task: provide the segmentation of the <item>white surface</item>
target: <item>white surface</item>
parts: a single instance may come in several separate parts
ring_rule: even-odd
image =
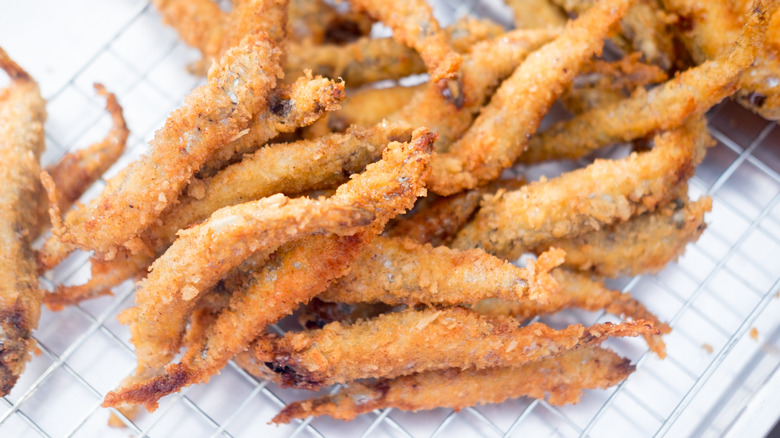
[[[294,433],[316,436],[578,436],[647,436],[655,434],[717,436],[728,429],[740,437],[756,431],[748,416],[736,417],[755,405],[768,408],[761,395],[780,392],[776,378],[767,380],[780,361],[780,301],[774,297],[780,288],[780,130],[729,102],[713,112],[711,119],[720,143],[711,150],[690,186],[692,194],[712,193],[715,210],[707,217],[711,225],[696,245],[691,246],[679,262],[655,276],[616,281],[617,288],[625,286],[663,319],[673,321],[674,331],[667,339],[669,357],[663,361],[647,354],[643,342],[632,340],[609,341],[609,346],[640,363],[637,372],[618,388],[588,393],[581,404],[559,408],[523,399],[453,413],[445,408],[418,415],[392,410],[366,415],[348,424],[326,419],[276,428],[266,424],[285,402],[304,398],[306,394],[256,382],[231,365],[209,383],[164,399],[158,412],[140,417],[134,429],[116,430],[106,426],[109,411],[98,407],[103,395],[133,369],[134,360],[127,330],[115,321],[116,312],[132,304],[132,286],[124,283],[115,294],[57,313],[44,311],[36,336],[44,353],[34,358],[12,393],[0,402],[0,437],[68,436],[122,436],[146,434],[153,436],[287,436]],[[30,0],[24,1],[0,0],[0,44],[39,80],[48,103],[46,164],[54,161],[67,150],[82,147],[103,136],[108,126],[101,100],[95,96],[90,84],[100,81],[119,96],[132,132],[127,153],[110,175],[142,153],[154,130],[200,79],[187,74],[184,66],[198,59],[198,53],[179,42],[172,30],[162,25],[157,14],[143,0]],[[89,276],[83,253],[48,275],[51,282],[79,283]],[[473,10],[481,14],[493,12],[488,2],[454,2],[459,8],[441,7],[436,13],[444,22]],[[573,311],[551,318],[556,323],[605,320],[603,315]],[[746,335],[752,326],[758,328],[758,341]],[[777,410],[762,415],[777,417]]]

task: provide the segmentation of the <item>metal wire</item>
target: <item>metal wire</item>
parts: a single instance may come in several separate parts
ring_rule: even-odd
[[[36,336],[42,354],[34,358],[16,389],[0,403],[0,436],[127,436],[237,436],[270,433],[287,436],[445,436],[456,435],[513,436],[521,433],[572,436],[679,435],[681,430],[696,434],[716,434],[734,422],[724,405],[739,413],[745,405],[735,405],[730,393],[756,391],[746,381],[763,382],[769,374],[750,377],[759,372],[773,373],[780,361],[775,358],[769,367],[740,367],[725,393],[709,401],[700,396],[712,386],[713,376],[726,372],[750,329],[759,324],[778,334],[780,323],[770,321],[780,283],[780,269],[770,261],[754,261],[754,271],[767,279],[765,288],[758,288],[745,271],[731,265],[735,257],[780,249],[780,164],[780,147],[771,144],[778,126],[765,122],[745,146],[739,142],[748,133],[729,125],[730,116],[759,125],[761,120],[747,115],[734,103],[725,103],[711,113],[712,133],[719,143],[701,166],[690,186],[713,196],[715,208],[710,218],[711,228],[693,248],[705,269],[684,257],[678,266],[656,276],[636,277],[627,282],[624,290],[650,287],[670,296],[675,307],[666,314],[675,331],[667,338],[671,349],[665,362],[657,361],[640,343],[617,342],[611,346],[636,360],[637,374],[613,389],[587,394],[580,405],[560,408],[533,399],[511,411],[503,409],[497,414],[481,407],[409,415],[387,408],[345,424],[326,419],[306,419],[279,430],[265,423],[296,394],[256,379],[232,363],[222,372],[232,379],[227,383],[214,382],[197,396],[191,390],[166,398],[159,411],[132,421],[117,411],[99,408],[102,397],[111,384],[81,370],[83,358],[94,354],[98,335],[112,346],[103,356],[115,358],[112,366],[129,374],[133,358],[127,330],[114,322],[116,313],[131,304],[132,287],[119,288],[117,296],[81,305],[65,313],[44,312],[42,323],[55,329],[40,328]],[[113,70],[122,74],[124,94],[116,90],[128,113],[143,118],[145,107],[133,109],[127,100],[148,98],[164,107],[156,108],[162,116],[180,103],[184,93],[170,88],[171,78],[164,75],[166,67],[176,71],[168,74],[194,84],[198,81],[184,73],[185,62],[195,60],[186,47],[174,40],[145,0],[120,0],[126,14],[124,23],[75,68],[61,87],[48,93],[51,119],[56,120],[59,108],[69,108],[76,101],[85,116],[78,127],[47,130],[48,160],[53,160],[78,144],[100,123],[102,107],[81,84],[86,74],[116,60]],[[435,1],[440,20],[446,23],[467,14],[478,14],[506,23],[510,21],[499,0],[454,1]],[[118,41],[143,34],[148,25],[171,38],[153,50],[156,55],[140,66]],[[83,254],[57,270],[49,280],[59,283],[84,280],[86,258]],[[138,130],[129,116],[132,149],[127,156],[140,154],[153,128],[149,122]],[[724,296],[716,287],[724,274],[736,281],[745,307],[732,307],[734,296]],[[759,190],[763,200],[754,205],[735,204],[733,192],[743,191],[755,201],[752,190]],[[83,393],[81,400],[66,403],[46,396],[60,390]],[[130,429],[107,429],[108,413],[115,413]],[[710,356],[703,348],[681,349],[674,345],[702,346],[712,338],[720,341]],[[760,349],[769,347],[757,343],[749,357],[769,357]],[[660,392],[674,400],[670,409],[657,401]],[[731,418],[711,426],[700,421],[725,415]],[[217,407],[207,402],[211,396],[225,398]],[[692,421],[692,405],[705,412]],[[723,217],[734,220],[734,227],[716,222]],[[641,298],[654,311],[652,295]],[[680,293],[680,280],[693,286]],[[777,348],[778,336],[773,336],[770,347]],[[112,78],[92,77],[86,80],[104,81]],[[66,332],[80,323],[77,333]],[[659,392],[643,390],[649,385]],[[726,322],[737,319],[737,326]]]

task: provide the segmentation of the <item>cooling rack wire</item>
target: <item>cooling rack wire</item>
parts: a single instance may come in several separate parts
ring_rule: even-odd
[[[283,406],[306,395],[254,379],[232,363],[209,383],[163,399],[159,411],[132,422],[125,418],[126,430],[106,427],[110,411],[100,407],[101,397],[135,367],[127,329],[116,322],[116,313],[132,304],[132,285],[125,283],[114,294],[54,313],[44,310],[36,337],[41,352],[33,358],[14,390],[0,401],[0,437],[118,436],[185,437],[213,436],[416,437],[481,436],[715,436],[765,433],[780,414],[780,402],[767,402],[780,387],[780,160],[780,128],[727,101],[708,114],[717,145],[711,149],[691,182],[691,196],[710,194],[715,202],[708,228],[696,245],[689,245],[684,256],[657,275],[615,281],[611,286],[631,291],[662,319],[671,322],[675,331],[667,337],[668,357],[662,361],[651,355],[639,340],[610,340],[607,345],[638,363],[638,370],[624,383],[609,390],[590,391],[577,406],[554,407],[544,402],[521,399],[454,412],[444,408],[416,415],[386,408],[348,423],[319,418],[277,427],[266,423]],[[67,152],[101,138],[111,125],[91,87],[96,80],[118,95],[132,133],[125,156],[107,174],[111,176],[143,152],[154,131],[200,80],[186,72],[185,65],[198,59],[198,53],[182,44],[145,0],[68,1],[34,0],[22,2],[0,0],[0,43],[39,80],[48,105],[46,166]],[[435,2],[437,16],[444,25],[466,14],[491,17],[505,23],[509,13],[499,1],[450,1]],[[43,280],[44,285],[80,283],[89,277],[86,254],[76,254]],[[610,319],[601,313],[569,311],[544,321],[561,326],[573,322],[594,323]],[[102,180],[84,198],[94,196],[102,187]],[[748,334],[756,328],[757,338]]]

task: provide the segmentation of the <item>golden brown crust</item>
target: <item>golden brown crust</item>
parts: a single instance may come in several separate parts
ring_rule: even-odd
[[[696,118],[685,125],[656,137],[654,149],[640,154],[635,153],[621,160],[597,160],[587,167],[566,173],[554,179],[535,182],[515,191],[500,192],[495,196],[486,198],[473,220],[459,232],[452,244],[456,248],[484,248],[487,252],[511,259],[518,257],[527,250],[552,240],[571,237],[615,223],[625,221],[634,215],[653,210],[678,196],[676,188],[690,177],[703,158],[706,148],[712,143],[703,118]]]
[[[752,64],[763,41],[768,19],[764,14],[754,14],[739,39],[717,58],[685,71],[662,85],[648,91],[640,89],[631,97],[604,107],[596,108],[567,121],[559,122],[532,139],[526,152],[519,158],[522,163],[533,163],[561,158],[575,159],[601,147],[646,136],[656,132],[678,126],[689,118],[699,116],[736,90],[741,73]]]
[[[522,364],[536,360],[560,355],[571,350],[597,345],[611,336],[635,336],[643,334],[657,334],[658,330],[648,321],[638,321],[619,324],[598,324],[588,328],[578,325],[573,325],[561,330],[554,330],[539,322],[521,328],[513,317],[487,317],[463,308],[454,307],[443,309],[407,310],[383,315],[347,326],[337,323],[327,324],[323,329],[287,334],[281,338],[273,340],[272,361],[267,366],[280,375],[282,384],[309,389],[317,389],[327,385],[372,377],[394,377],[428,370],[452,368],[469,368],[480,369]]]
[[[246,347],[257,334],[268,325],[290,313],[298,306],[326,288],[331,281],[345,273],[363,246],[384,227],[387,220],[411,207],[417,197],[426,194],[421,184],[427,170],[435,134],[422,130],[415,131],[410,144],[395,143],[387,147],[383,160],[369,166],[366,171],[338,189],[335,195],[326,202],[347,204],[375,214],[375,220],[356,235],[347,237],[329,235],[311,237],[281,248],[269,262],[253,273],[244,288],[236,291],[231,299],[230,307],[222,312],[197,345],[192,345],[180,363],[168,366],[164,374],[148,381],[132,381],[106,396],[104,406],[115,406],[127,403],[144,404],[149,409],[155,409],[159,398],[190,384],[205,381],[226,364],[229,359]]]
[[[519,29],[526,29],[550,27],[561,27],[565,26],[567,22],[567,18],[563,10],[558,7],[548,0],[506,0],[507,5],[513,10],[515,27]]]
[[[86,249],[92,249],[110,260],[120,245],[133,245],[132,239],[159,216],[166,207],[176,201],[180,192],[190,181],[199,168],[223,144],[237,138],[248,126],[253,116],[266,106],[266,97],[275,84],[278,70],[279,51],[260,32],[248,35],[241,45],[228,51],[217,66],[211,70],[207,84],[193,91],[186,99],[184,105],[169,116],[165,126],[158,131],[151,143],[149,153],[109,181],[103,192],[86,207],[66,217],[66,228],[54,231],[60,239]],[[81,217],[86,219],[75,224],[73,219]],[[263,66],[260,73],[257,66]]]
[[[549,276],[549,271],[564,260],[564,252],[553,250],[540,257],[538,265],[532,262],[528,269],[520,268],[477,249],[460,251],[442,247],[434,248],[428,244],[424,245],[409,239],[376,237],[371,244],[365,247],[348,274],[335,281],[319,298],[331,302],[353,303],[377,301],[392,305],[406,304],[412,306],[416,304],[439,305],[457,305],[461,303],[473,303],[486,298],[543,301],[557,288],[557,284]]]
[[[605,277],[631,276],[658,272],[669,262],[677,259],[684,251],[687,244],[697,240],[706,227],[704,220],[704,214],[712,209],[712,200],[707,196],[696,202],[673,201],[671,205],[654,212],[642,214],[624,223],[617,224],[573,238],[549,242],[535,250],[545,250],[550,247],[562,248],[566,253],[565,266]]]
[[[481,370],[464,370],[454,369],[424,372],[392,379],[383,379],[368,383],[352,382],[336,394],[290,403],[273,419],[273,423],[287,423],[296,418],[302,419],[311,416],[328,415],[337,419],[348,421],[360,414],[388,407],[411,411],[416,411],[447,407],[457,411],[466,407],[490,403],[499,403],[509,399],[525,396],[540,399],[547,399],[553,406],[579,402],[583,389],[608,388],[626,379],[635,369],[629,361],[608,350],[597,347],[592,347],[569,352],[557,357],[544,359],[515,367],[492,368]],[[250,363],[247,369],[257,368]]]
[[[388,2],[380,0],[350,0],[350,4],[358,11],[363,11],[393,29],[393,37],[403,44],[413,48],[420,54],[426,66],[432,82],[437,82],[443,79],[454,78],[459,70],[462,59],[453,49],[446,34],[440,29],[429,4],[423,0],[399,0],[392,2]]]
[[[630,4],[630,0],[602,0],[579,18],[569,23],[561,36],[532,54],[498,89],[488,105],[483,108],[471,127],[450,149],[448,153],[436,155],[427,187],[437,194],[448,195],[472,188],[498,177],[503,170],[511,165],[523,151],[547,111],[576,75],[581,65],[593,55],[601,52],[604,37],[625,12]]]
[[[518,301],[508,301],[492,299],[482,300],[472,308],[481,314],[492,316],[511,316],[526,319],[555,313],[570,307],[575,307],[590,311],[604,310],[612,314],[625,318],[650,321],[659,330],[659,334],[653,333],[643,335],[651,350],[661,358],[665,357],[665,345],[660,335],[669,333],[671,328],[660,321],[639,302],[634,299],[629,293],[623,293],[607,288],[602,281],[590,278],[585,275],[562,268],[552,270],[551,274],[559,286],[546,302]]]
[[[0,66],[11,79],[11,84],[5,89],[0,91],[0,155],[3,159],[3,164],[0,168],[0,182],[3,186],[0,196],[0,240],[2,248],[0,252],[0,396],[8,395],[24,369],[35,342],[31,336],[33,330],[37,328],[43,291],[39,289],[35,257],[30,245],[37,232],[35,228],[36,218],[45,217],[46,204],[39,202],[43,189],[39,180],[40,169],[39,158],[45,147],[43,125],[46,118],[45,104],[36,82],[0,47]]]

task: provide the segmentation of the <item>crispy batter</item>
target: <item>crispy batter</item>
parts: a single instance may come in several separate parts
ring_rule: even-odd
[[[44,215],[46,206],[37,202],[43,190],[39,181],[40,168],[39,159],[45,147],[43,125],[46,118],[45,104],[36,82],[0,48],[0,67],[10,76],[11,84],[0,92],[0,155],[4,161],[0,169],[0,181],[4,187],[0,194],[0,240],[2,246],[0,260],[0,396],[5,396],[10,392],[24,369],[35,343],[31,336],[32,331],[37,328],[43,291],[39,289],[35,259],[30,243],[35,236],[32,222]]]
[[[625,12],[630,4],[630,0],[601,0],[579,18],[569,23],[561,36],[532,54],[499,88],[488,105],[484,107],[472,126],[450,149],[449,153],[437,155],[432,164],[432,169],[428,187],[437,194],[448,195],[472,188],[498,177],[502,170],[510,166],[523,151],[548,109],[576,75],[580,65],[593,55],[601,51],[604,38],[612,26]]]
[[[267,110],[262,111],[255,116],[246,130],[241,132],[239,137],[218,149],[209,159],[198,172],[198,177],[211,176],[227,165],[241,160],[242,155],[253,152],[262,146],[269,140],[281,133],[288,133],[314,122],[327,112],[337,110],[345,96],[343,82],[337,82],[319,77],[312,78],[308,72],[291,84],[273,91],[267,102]]]
[[[565,26],[567,22],[567,17],[561,9],[548,0],[506,0],[507,5],[513,10],[515,27],[519,29],[528,28],[559,27]]]
[[[265,254],[298,237],[318,233],[327,232],[349,235],[372,221],[374,217],[372,212],[343,202],[310,200],[306,198],[289,199],[280,194],[268,198],[218,210],[206,222],[179,232],[178,238],[163,255],[152,264],[150,273],[141,283],[136,293],[137,306],[122,313],[120,320],[129,325],[139,364],[139,370],[164,366],[179,349],[179,342],[186,325],[187,317],[196,304],[199,295],[213,286],[232,269],[254,253]]]
[[[685,71],[662,85],[648,91],[640,89],[631,97],[604,107],[593,109],[570,120],[557,123],[532,139],[526,152],[519,158],[522,163],[534,163],[547,160],[566,158],[575,159],[603,146],[639,138],[663,130],[678,126],[687,119],[702,114],[735,91],[740,74],[752,63],[763,40],[768,18],[762,14],[754,14],[743,33],[727,52],[717,58]]]
[[[59,192],[59,209],[64,212],[120,157],[124,150],[129,132],[124,119],[121,107],[114,94],[110,93],[100,84],[95,83],[94,87],[98,93],[106,98],[106,109],[112,117],[112,127],[104,139],[85,148],[64,155],[59,162],[46,168],[46,172],[50,174]]]
[[[467,58],[463,68],[463,91],[465,97],[462,109],[456,109],[447,103],[436,86],[428,86],[423,95],[419,95],[392,117],[397,123],[381,123],[371,128],[353,128],[344,134],[334,134],[314,139],[295,142],[269,145],[209,178],[194,181],[190,186],[199,189],[191,196],[182,198],[179,204],[164,212],[159,223],[155,223],[143,233],[142,239],[158,250],[163,249],[172,241],[176,231],[205,219],[217,209],[280,192],[291,195],[306,191],[333,187],[345,181],[349,175],[362,171],[366,165],[378,159],[389,141],[408,139],[412,124],[426,126],[435,131],[453,137],[464,131],[486,98],[489,90],[504,74],[508,74],[529,51],[553,37],[557,31],[516,31],[496,41],[480,45],[474,56]],[[311,157],[306,163],[300,161],[301,156]],[[305,164],[306,172],[300,171]]]
[[[300,240],[280,249],[270,262],[254,273],[245,288],[235,292],[228,309],[222,312],[197,345],[191,346],[180,363],[169,365],[163,375],[139,384],[129,384],[107,395],[103,405],[114,406],[128,403],[143,404],[150,410],[155,409],[159,398],[191,384],[206,381],[234,356],[245,348],[262,329],[288,314],[326,288],[331,281],[346,273],[362,247],[383,228],[387,220],[411,207],[417,197],[425,194],[422,182],[426,174],[435,135],[422,129],[415,132],[409,144],[394,143],[387,147],[383,160],[369,166],[365,172],[339,188],[333,198],[325,202],[350,204],[375,214],[376,218],[367,228],[353,236],[343,237],[329,235]]]
[[[480,369],[522,364],[549,357],[557,356],[571,350],[597,345],[611,336],[635,336],[659,331],[648,321],[638,321],[619,324],[599,324],[586,328],[578,324],[557,331],[539,322],[520,328],[516,319],[509,317],[487,317],[467,309],[455,307],[445,309],[407,310],[381,315],[375,318],[346,326],[337,322],[326,325],[323,329],[287,334],[280,339],[270,338],[272,360],[266,365],[280,375],[282,384],[315,390],[327,385],[372,377],[394,377],[428,370],[452,368],[469,368]]]
[[[629,361],[608,350],[598,347],[592,347],[568,352],[558,357],[544,359],[515,367],[492,368],[481,370],[467,370],[451,369],[439,371],[430,371],[392,379],[383,379],[368,383],[353,382],[335,394],[290,403],[273,419],[273,423],[288,423],[296,418],[327,415],[337,419],[348,421],[363,413],[390,407],[408,411],[416,411],[447,407],[458,411],[466,407],[489,403],[499,403],[509,399],[525,396],[540,399],[547,399],[551,405],[578,403],[584,389],[608,388],[626,379],[635,369]]]
[[[434,247],[447,244],[472,216],[479,206],[480,202],[485,194],[493,193],[500,188],[511,190],[517,189],[525,185],[525,181],[521,179],[509,179],[507,180],[497,180],[486,186],[446,197],[437,197],[432,194],[420,201],[427,201],[432,198],[436,199],[422,204],[418,203],[408,217],[401,217],[390,223],[383,233],[388,237],[405,237],[420,243],[429,243]]]
[[[462,303],[473,303],[486,298],[498,298],[512,300],[546,301],[548,295],[557,288],[557,284],[549,276],[549,271],[563,262],[565,254],[558,250],[552,250],[540,256],[538,262],[532,262],[525,268],[520,268],[477,249],[460,251],[441,246],[434,248],[428,244],[424,245],[408,239],[376,237],[370,245],[365,247],[349,273],[336,281],[319,297],[324,301],[350,303],[379,301],[392,305],[406,304],[455,305]]]
[[[364,88],[348,93],[339,110],[327,113],[316,122],[304,130],[303,138],[314,138],[334,132],[340,133],[346,131],[351,125],[355,125],[367,128],[377,124],[411,101],[416,94],[426,88],[426,83],[411,87],[397,86],[382,88]]]
[[[440,29],[429,4],[423,0],[399,0],[392,2],[388,2],[380,0],[349,0],[350,4],[358,11],[364,11],[374,18],[382,22],[393,30],[393,38],[405,45],[413,48],[419,53],[425,64],[433,82],[448,78],[454,78],[458,73],[462,59],[453,49],[446,34]]]
[[[639,51],[614,62],[609,62],[598,59],[592,61],[586,66],[582,70],[561,98],[562,102],[566,109],[575,114],[580,114],[593,109],[609,105],[629,97],[637,88],[659,83],[667,80],[667,75],[657,66],[641,62]]]
[[[130,242],[142,229],[154,222],[166,207],[176,201],[180,192],[190,181],[199,168],[222,146],[238,137],[249,125],[251,119],[267,105],[266,97],[275,84],[277,74],[281,74],[278,68],[279,51],[260,32],[248,35],[241,45],[229,51],[210,72],[207,84],[195,90],[187,97],[183,106],[170,115],[164,127],[158,130],[150,144],[150,151],[111,180],[101,194],[88,205],[66,216],[66,227],[54,230],[60,239],[86,249],[93,249],[109,260],[120,245],[134,246],[138,242]],[[85,220],[75,223],[76,218]]]
[[[289,4],[288,36],[291,42],[310,44],[334,43],[341,44],[349,42],[359,37],[369,35],[373,21],[364,14],[352,12],[340,13],[332,6],[322,0],[292,0]]]
[[[629,317],[636,321],[641,320],[648,320],[658,329],[659,333],[648,333],[643,335],[651,350],[661,358],[665,357],[665,345],[660,335],[669,333],[672,329],[667,325],[661,322],[639,302],[634,299],[629,293],[623,293],[607,288],[602,281],[592,279],[582,274],[559,268],[551,271],[553,277],[559,285],[557,291],[551,295],[546,303],[526,301],[522,302],[493,299],[482,300],[472,308],[481,314],[492,316],[511,316],[524,319],[555,313],[570,307],[577,307],[589,311],[604,310],[609,313],[623,317]]]
[[[483,248],[488,252],[509,259],[519,257],[522,253],[547,241],[576,236],[614,223],[626,221],[631,217],[652,210],[675,198],[678,193],[675,188],[692,176],[695,168],[702,160],[707,146],[712,143],[703,118],[696,118],[681,127],[657,136],[652,151],[632,154],[622,160],[597,160],[587,167],[566,173],[554,179],[535,182],[515,191],[500,192],[495,196],[486,198],[473,220],[459,232],[452,244],[456,248]]]
[[[625,53],[638,52],[642,53],[644,60],[660,67],[665,71],[671,71],[684,65],[684,61],[679,59],[678,43],[672,28],[669,24],[670,20],[658,0],[636,0],[620,23],[620,32],[613,40]],[[595,2],[592,0],[551,0],[568,12],[574,14],[581,14]]]
[[[683,253],[687,244],[697,240],[706,227],[703,214],[710,211],[712,206],[711,198],[705,197],[698,201],[689,203],[682,200],[674,201],[671,205],[656,212],[646,213],[621,224],[617,224],[573,238],[553,241],[533,250],[545,250],[550,247],[562,248],[566,253],[566,260],[564,266],[607,277],[632,276],[647,273],[655,273],[662,269],[668,262],[675,260]]]
[[[285,69],[288,75],[297,75],[306,69],[310,69],[316,74],[332,78],[343,78],[348,87],[355,87],[383,80],[398,79],[414,74],[424,73],[426,65],[416,52],[391,38],[371,38],[365,37],[345,45],[328,44],[324,45],[298,44],[290,44],[289,54]],[[502,27],[488,21],[467,17],[444,29],[454,50],[461,53],[467,52],[474,44],[503,34]]]

